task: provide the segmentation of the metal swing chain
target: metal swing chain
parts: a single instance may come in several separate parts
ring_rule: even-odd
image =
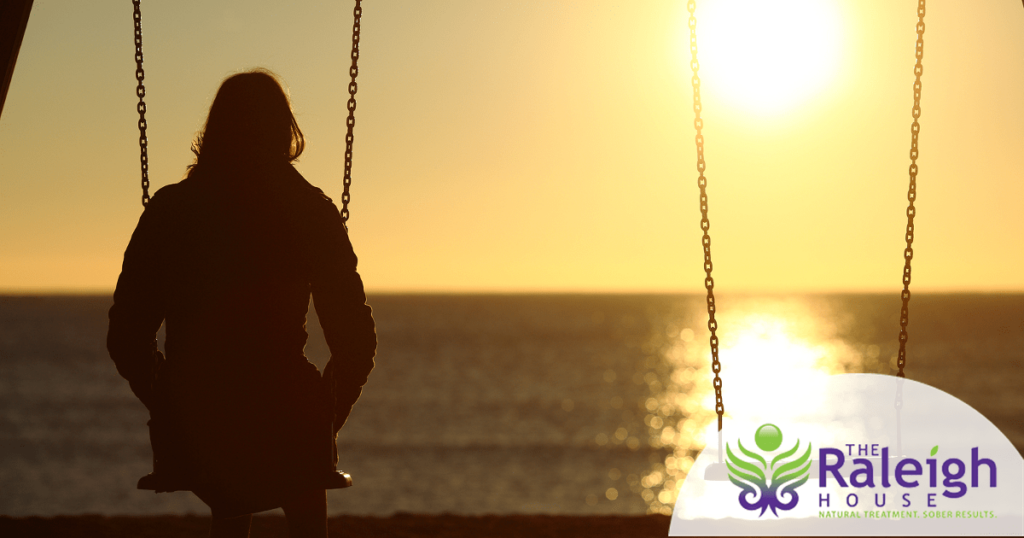
[[[912,109],[911,144],[910,155],[908,200],[909,204],[907,210],[906,247],[904,251],[905,264],[903,272],[903,290],[901,294],[902,302],[900,321],[899,348],[897,364],[898,369],[897,377],[905,377],[904,370],[906,359],[907,326],[909,319],[909,303],[911,295],[909,289],[911,278],[911,261],[913,257],[914,221],[916,214],[914,203],[916,199],[916,181],[918,172],[917,159],[919,154],[918,149],[918,140],[920,129],[919,118],[921,114],[921,78],[923,71],[922,63],[924,42],[923,37],[925,26],[924,20],[925,12],[925,0],[919,0],[917,13],[919,18],[916,27],[917,32],[916,51],[916,63],[914,68],[915,80],[913,87],[914,91],[914,104]]]
[[[354,20],[353,24],[351,58],[352,62],[349,70],[350,80],[348,87],[349,98],[347,103],[348,115],[346,123],[347,128],[342,203],[341,215],[342,221],[347,223],[349,216],[348,206],[350,199],[350,193],[352,162],[353,150],[356,102],[355,97],[357,90],[357,84],[360,34],[361,30],[361,0],[356,0],[353,14]]]
[[[700,92],[699,63],[697,57],[696,22],[695,13],[695,0],[688,1],[692,79],[694,122],[696,133],[695,139],[697,151],[698,184],[700,191],[701,228],[703,232],[702,241],[704,255],[705,285],[707,292],[708,327],[710,332],[710,342],[712,358],[713,383],[716,397],[716,412],[718,416],[718,431],[722,430],[724,407],[722,393],[721,365],[719,359],[719,342],[716,334],[717,326],[715,315],[714,281],[712,277],[711,244],[709,233],[708,202],[706,191],[707,182],[704,172],[706,167],[704,155],[701,112],[702,108]]]
[[[144,98],[146,94],[144,83],[143,54],[140,0],[132,0],[134,11],[133,16],[134,24],[135,53],[137,86],[136,91],[139,101],[137,108],[139,115],[138,127],[140,132],[139,142],[140,150],[142,201],[143,207],[147,206],[150,199],[148,191],[150,185],[148,171],[148,151],[147,122],[145,115],[147,108]]]

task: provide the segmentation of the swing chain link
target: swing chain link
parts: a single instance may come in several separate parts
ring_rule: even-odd
[[[925,29],[924,17],[926,0],[919,0],[917,13],[919,18],[916,27],[917,32],[916,51],[916,63],[914,68],[915,80],[913,87],[914,91],[914,103],[912,111],[911,141],[909,175],[908,206],[907,210],[906,247],[904,251],[903,290],[901,294],[902,304],[900,320],[899,349],[897,361],[898,377],[905,377],[904,371],[906,360],[906,344],[908,337],[907,326],[909,319],[909,303],[911,295],[909,289],[911,281],[911,261],[913,257],[914,221],[916,210],[914,205],[916,198],[916,183],[918,171],[917,160],[919,154],[918,143],[920,128],[919,120],[921,113],[920,105],[922,84],[921,79],[923,72],[922,64],[924,43],[923,36]]]
[[[701,116],[702,109],[700,92],[699,63],[697,55],[696,23],[695,12],[696,4],[695,0],[688,0],[691,60],[693,96],[694,125],[696,132],[695,138],[697,154],[698,185],[700,192],[701,228],[703,232],[702,241],[704,255],[705,285],[707,292],[708,328],[710,332],[710,343],[712,358],[713,383],[716,399],[716,412],[718,416],[718,431],[722,430],[724,407],[722,393],[721,365],[719,358],[719,341],[716,334],[717,324],[715,317],[716,308],[713,290],[714,282],[712,275],[711,242],[709,233],[710,223],[708,216],[708,198],[706,192],[707,181],[704,173],[706,166],[704,155],[704,138],[702,134],[703,122]]]
[[[348,115],[346,122],[347,129],[346,136],[346,144],[341,216],[343,222],[347,222],[349,215],[348,205],[350,200],[350,192],[353,150],[356,102],[355,97],[357,90],[357,85],[360,33],[361,35],[361,0],[356,0],[353,12],[354,22],[353,21],[351,58],[352,62],[349,70],[350,80],[348,87],[349,98],[347,104]]]
[[[144,80],[142,34],[140,0],[132,0],[134,11],[133,15],[134,26],[135,53],[137,86],[136,92],[139,99],[137,110],[139,114],[138,126],[140,133],[139,141],[140,153],[142,197],[142,203],[145,208],[150,200],[149,191],[148,151],[147,122],[145,115],[147,108],[144,98],[146,94]]]

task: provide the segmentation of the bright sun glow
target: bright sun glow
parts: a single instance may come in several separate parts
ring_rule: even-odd
[[[700,3],[697,12],[698,59],[707,94],[719,96],[745,112],[758,115],[773,115],[785,112],[821,92],[836,78],[842,57],[842,19],[834,0],[710,0]]]
[[[723,389],[727,422],[734,413],[743,416],[765,414],[777,416],[798,416],[802,410],[813,408],[823,397],[823,380],[832,374],[861,370],[865,357],[836,334],[837,327],[826,321],[821,306],[809,307],[798,302],[772,299],[734,302],[727,311],[719,311]],[[705,436],[708,426],[716,423],[714,391],[711,384],[710,351],[706,334],[698,336],[692,329],[671,330],[671,343],[664,348],[664,359],[672,371],[645,402],[651,447],[673,449],[664,461],[653,465],[649,473],[641,478],[642,494],[653,512],[670,514],[678,489],[694,462],[698,451],[709,441]],[[766,401],[763,397],[766,387],[772,391],[772,398]],[[877,349],[867,350],[868,360],[877,356]]]

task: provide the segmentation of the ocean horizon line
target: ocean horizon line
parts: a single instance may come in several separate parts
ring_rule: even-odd
[[[643,289],[519,289],[512,290],[492,289],[464,289],[460,290],[428,289],[369,289],[365,291],[368,297],[379,296],[674,296],[703,296],[707,293],[704,289],[685,290]],[[900,295],[901,289],[886,290],[876,289],[815,289],[723,290],[715,289],[715,296],[847,296],[854,295],[865,296]],[[92,297],[113,296],[113,288],[101,290],[89,289],[0,289],[0,298],[27,297]],[[943,296],[958,295],[962,296],[995,295],[1007,296],[1024,295],[1024,289],[983,289],[979,290],[965,289],[931,289],[915,290],[911,289],[912,295]]]

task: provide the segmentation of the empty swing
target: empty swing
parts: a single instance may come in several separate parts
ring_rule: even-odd
[[[696,35],[695,0],[688,0],[694,120],[700,209],[705,278],[706,298],[712,362],[713,386],[715,393],[715,409],[718,419],[718,461],[711,464],[705,471],[705,480],[722,481],[729,480],[724,454],[722,433],[724,409],[722,391],[721,364],[719,358],[719,340],[717,336],[716,306],[712,273],[711,244],[709,232],[708,201],[706,187],[703,128],[697,40]],[[913,249],[916,190],[918,147],[921,89],[925,4],[925,0],[919,0],[914,74],[916,79],[913,86],[914,104],[912,110],[911,138],[907,219],[905,240],[902,300],[896,377],[903,378],[906,359],[907,325],[909,318],[911,267]],[[901,404],[899,394],[897,394],[897,413]]]

